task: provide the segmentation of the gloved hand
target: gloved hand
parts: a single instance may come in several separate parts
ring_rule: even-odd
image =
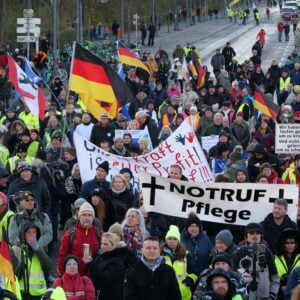
[[[186,277],[183,281],[182,279],[182,283],[186,286],[189,287],[193,285],[194,284],[193,280],[189,277]]]
[[[28,242],[33,251],[37,251],[39,249],[39,245],[37,241],[35,240],[31,240],[33,241]]]

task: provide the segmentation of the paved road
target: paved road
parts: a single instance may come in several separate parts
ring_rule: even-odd
[[[223,48],[229,40],[237,53],[238,62],[243,62],[245,55],[251,56],[251,49],[256,40],[257,33],[262,27],[267,33],[267,42],[263,52],[263,61],[262,66],[264,70],[270,66],[271,60],[275,58],[282,63],[288,55],[292,52],[293,46],[293,34],[290,34],[291,38],[288,43],[279,43],[277,40],[277,24],[280,19],[279,8],[271,8],[270,20],[266,19],[265,6],[258,7],[261,14],[260,26],[256,26],[255,21],[250,13],[250,19],[247,25],[243,26],[236,23],[230,23],[227,18],[223,18],[215,19],[189,26],[181,23],[179,27],[183,30],[174,31],[172,25],[169,29],[167,25],[161,27],[161,31],[157,31],[154,47],[143,46],[143,50],[148,52],[155,53],[158,49],[160,45],[171,55],[177,43],[183,46],[188,42],[197,47],[201,54],[204,63],[211,71],[210,61],[212,56],[215,52],[215,48]],[[136,33],[132,32],[130,36],[131,41],[136,41]],[[140,38],[140,32],[138,32],[138,38]]]

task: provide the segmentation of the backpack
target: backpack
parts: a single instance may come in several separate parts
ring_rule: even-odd
[[[69,244],[68,247],[68,253],[70,253],[72,246],[73,243],[75,238],[75,230],[77,223],[75,225],[70,228]],[[101,242],[101,235],[102,229],[100,223],[94,221],[95,225],[95,230],[98,242],[99,242],[99,246]]]

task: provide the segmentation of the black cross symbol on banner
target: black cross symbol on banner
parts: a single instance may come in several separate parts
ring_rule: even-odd
[[[142,188],[150,188],[150,205],[154,206],[155,204],[155,193],[156,189],[164,190],[165,188],[164,186],[156,184],[156,179],[155,177],[151,177],[151,183],[142,183]]]

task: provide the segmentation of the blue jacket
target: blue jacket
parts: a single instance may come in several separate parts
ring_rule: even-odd
[[[94,189],[99,188],[99,189],[108,190],[110,187],[110,183],[107,181],[100,181],[96,179],[96,176],[95,178],[84,183],[81,188],[79,196],[80,197],[87,199],[89,198],[94,190]]]
[[[186,247],[194,261],[195,265],[196,274],[199,275],[204,269],[208,268],[209,264],[209,260],[210,252],[212,251],[213,247],[212,243],[210,239],[205,233],[201,233],[198,237],[194,238],[191,237],[188,232],[184,229],[182,235],[182,240],[181,238],[182,243],[184,243]]]

